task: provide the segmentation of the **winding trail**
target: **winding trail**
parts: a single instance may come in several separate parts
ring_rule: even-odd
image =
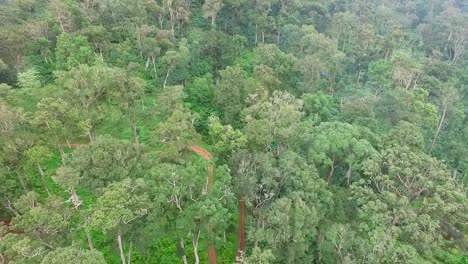
[[[235,263],[242,263],[246,243],[245,242],[245,218],[246,214],[245,207],[245,199],[242,194],[239,200],[239,216],[238,239],[238,248]],[[210,152],[200,146],[192,145],[191,148],[192,150],[207,160],[212,162],[212,156]],[[207,183],[208,191],[212,192],[214,180],[214,168],[211,163],[208,167],[209,174],[207,179]],[[214,245],[210,245],[208,249],[209,260],[211,264],[217,263],[216,253]],[[212,233],[211,227],[208,227],[209,232]]]
[[[239,200],[239,216],[238,239],[238,248],[235,263],[242,263],[242,261],[246,243],[245,240],[245,218],[246,214],[245,205],[245,199],[242,194]],[[208,166],[207,189],[210,193],[213,189],[214,179],[214,167],[211,163],[213,159],[212,154],[207,150],[200,146],[193,145],[189,148],[202,157],[206,160],[210,162]],[[216,264],[219,262],[217,260],[216,249],[212,241],[208,247],[209,264]],[[79,147],[83,144],[76,143],[72,143],[70,144],[64,144],[61,146],[67,147],[71,147],[73,150]],[[208,237],[211,237],[212,227],[208,225]]]
[[[212,237],[212,228],[209,224],[208,229],[208,241],[210,241],[210,243],[208,247],[208,251],[209,263],[212,264],[217,264],[218,262],[217,260],[216,249],[212,240],[212,239],[209,238]],[[191,150],[198,154],[208,161],[212,162],[212,156],[210,152],[209,152],[205,149],[199,146],[193,145],[192,144],[191,149]],[[214,177],[214,168],[212,164],[208,165],[207,187],[207,188],[210,193],[213,189]]]

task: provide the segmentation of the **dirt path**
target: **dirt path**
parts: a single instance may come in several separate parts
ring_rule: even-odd
[[[213,158],[211,153],[205,149],[199,146],[193,145],[190,148],[195,152],[204,158],[209,161],[212,161]]]
[[[210,152],[209,152],[205,149],[199,146],[193,145],[190,148],[205,159],[209,161],[212,161],[212,156]],[[212,164],[208,165],[207,187],[207,188],[209,192],[211,192],[213,188],[214,178],[214,168]],[[214,247],[213,242],[212,240],[210,244],[208,247],[208,251],[209,263],[212,264],[217,264],[217,258],[215,246]],[[211,232],[212,234],[212,227],[208,225],[208,237],[212,237]]]
[[[241,196],[239,202],[239,217],[238,238],[238,249],[236,259],[236,263],[242,263],[245,247],[245,213],[246,215],[245,208],[245,201],[244,196]]]
[[[240,211],[241,209],[239,224],[239,237],[238,256],[241,256],[244,248],[245,248],[245,203],[242,198],[240,205]],[[191,145],[190,149],[201,156],[208,161],[212,161],[213,157],[211,153],[202,147],[195,145]],[[213,189],[214,179],[214,166],[211,164],[208,165],[207,188],[210,193]],[[210,264],[218,264],[217,259],[216,250],[212,242],[208,247],[208,252],[209,260]],[[63,147],[70,147],[75,149],[81,146],[83,144],[74,143],[68,144],[63,144]],[[208,228],[209,236],[211,236],[212,231],[210,225]]]

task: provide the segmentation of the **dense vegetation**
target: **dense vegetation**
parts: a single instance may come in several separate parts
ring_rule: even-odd
[[[131,263],[380,263],[468,263],[468,96],[468,3],[460,0],[85,0],[0,0],[0,237],[0,263],[74,264]]]

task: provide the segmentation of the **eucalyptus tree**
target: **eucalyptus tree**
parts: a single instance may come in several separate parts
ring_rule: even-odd
[[[48,253],[43,259],[41,263],[44,264],[61,264],[65,263],[76,264],[83,264],[87,263],[92,264],[107,264],[102,253],[96,250],[84,250],[79,248],[75,246],[69,246],[71,247],[58,248],[55,250]]]
[[[88,217],[87,227],[93,229],[99,229],[104,233],[111,232],[117,239],[122,264],[126,264],[131,262],[131,258],[132,242],[130,242],[129,251],[126,259],[124,251],[123,238],[125,229],[129,228],[128,232],[131,232],[130,225],[139,219],[148,214],[151,209],[151,205],[148,194],[146,192],[146,184],[143,178],[133,179],[126,178],[121,181],[112,183],[104,189],[102,195],[97,198],[96,203],[90,207],[90,211]]]
[[[78,185],[88,188],[94,192],[100,193],[110,184],[128,178],[135,179],[143,176],[147,164],[142,150],[136,145],[124,140],[119,140],[106,136],[99,136],[92,143],[82,146],[75,150],[66,162],[64,166],[69,169],[78,174]],[[75,184],[65,183],[71,187]]]

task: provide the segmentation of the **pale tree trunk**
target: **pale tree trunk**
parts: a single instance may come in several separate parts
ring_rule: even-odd
[[[60,154],[62,163],[65,161],[65,156],[66,156],[62,146],[60,145],[62,144],[58,144],[57,146]]]
[[[24,179],[25,179],[26,182],[26,186],[31,186],[32,189],[34,189],[34,188],[28,176],[24,170],[23,171],[22,175],[25,176],[21,178]]]
[[[17,217],[21,215],[14,209],[10,200],[8,198],[7,200],[7,204],[5,205],[5,209],[6,208],[11,211],[11,212],[15,214],[16,218]]]
[[[216,29],[216,25],[215,20],[216,22],[216,16],[212,16],[211,19],[211,29],[214,30]]]
[[[76,192],[74,188],[73,187],[69,187],[68,191],[70,195],[70,199],[73,204],[75,209],[78,209],[81,205],[83,202],[79,197]]]
[[[360,66],[358,66],[358,70],[357,75],[355,86],[355,93],[357,93],[361,77],[361,73]]]
[[[126,261],[125,256],[123,250],[122,241],[120,233],[119,233],[117,238],[118,242],[119,249],[120,253],[121,261],[122,259],[122,264],[126,264]]]
[[[155,75],[155,79],[157,79],[157,72],[155,62],[155,57],[153,54],[152,58],[153,70]]]
[[[193,248],[195,260],[195,264],[199,264],[200,262],[199,256],[198,253],[198,243],[200,234],[200,230],[199,229],[195,238],[194,236],[193,243]]]
[[[132,247],[132,242],[130,242],[130,245],[128,253],[128,257],[127,264],[130,264],[131,263],[131,259]]]
[[[444,109],[438,125],[434,138],[432,142],[431,147],[429,153],[430,155],[432,152],[439,134],[443,125],[446,114],[447,108],[447,104],[444,104]]]
[[[169,68],[166,74],[165,79],[163,85],[163,89],[165,89],[167,84],[167,81],[169,77],[171,70],[171,68]]]
[[[187,257],[185,253],[185,248],[183,238],[182,240],[181,238],[179,243],[182,250],[183,251],[182,260],[184,264],[188,264]]]
[[[101,61],[104,62],[104,60],[102,50],[100,46],[99,49],[99,56]]]
[[[93,250],[94,249],[92,239],[90,234],[88,230],[86,230],[86,233],[88,245],[89,250]]]
[[[258,26],[256,23],[255,28],[255,43],[254,43],[256,47],[258,40]]]
[[[130,121],[133,134],[135,144],[138,145],[139,143],[139,134],[138,134],[136,118],[134,113],[133,113],[129,115],[131,115]]]
[[[50,193],[45,181],[45,175],[43,170],[39,164],[37,164],[38,169],[40,176],[41,181],[45,190],[46,190],[47,194],[50,195]]]
[[[172,38],[175,39],[175,23],[173,22],[171,22],[171,30]]]
[[[15,173],[17,174],[17,177],[20,183],[25,194],[29,193],[28,192],[28,191],[25,184],[22,179],[20,174],[19,173]]]
[[[335,155],[334,155],[332,160],[330,173],[328,179],[328,184],[331,184],[333,177],[334,173],[334,169]]]
[[[348,187],[350,186],[352,173],[352,164],[351,162],[348,166],[348,169],[346,173],[347,183]]]
[[[215,70],[215,82],[217,87],[219,86],[220,82],[219,69],[218,65],[216,65]]]
[[[256,222],[256,229],[257,231],[261,229],[261,226],[262,222],[259,216],[258,217],[258,218]],[[258,239],[259,238],[255,237],[254,242],[254,248],[257,248],[259,243]],[[238,251],[239,253],[239,250]]]
[[[145,65],[145,71],[147,71],[150,61],[150,57],[147,57],[147,59]]]
[[[92,128],[89,128],[88,131],[88,137],[91,143],[92,142],[94,141],[94,136],[92,130]]]

